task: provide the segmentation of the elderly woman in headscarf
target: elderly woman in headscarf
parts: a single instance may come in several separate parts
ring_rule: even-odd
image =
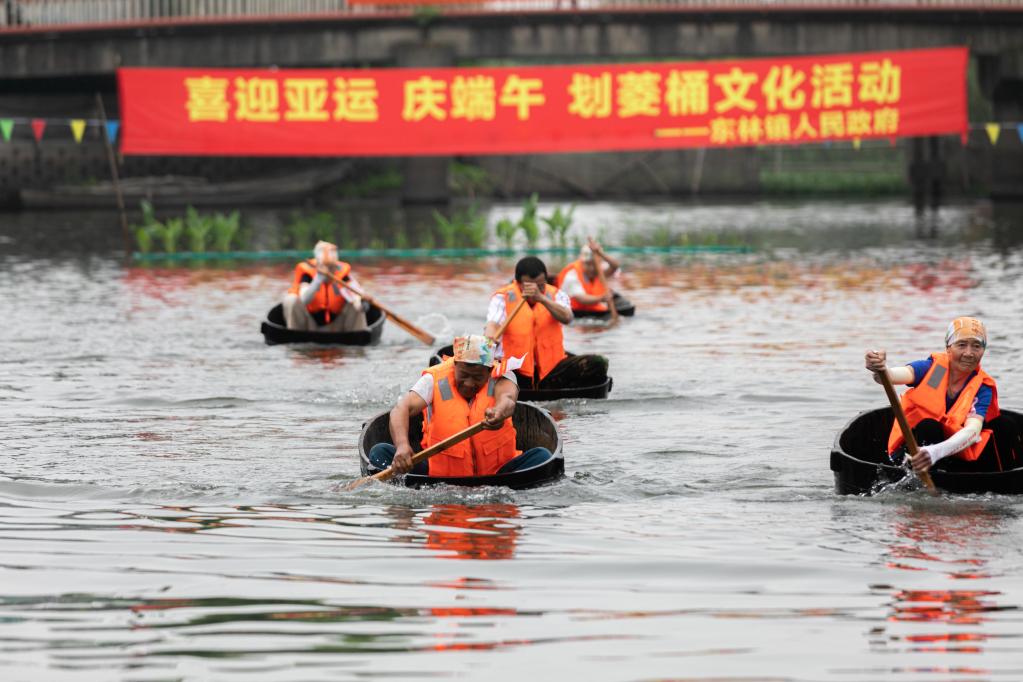
[[[287,328],[296,330],[334,332],[361,331],[367,328],[366,316],[361,297],[356,293],[360,288],[352,273],[350,264],[338,259],[338,247],[331,242],[319,241],[314,248],[314,257],[301,262],[295,266],[292,284],[283,300],[283,311]]]
[[[455,338],[453,348],[454,356],[437,365],[425,369],[419,379],[390,412],[389,428],[393,443],[378,443],[369,452],[370,463],[381,470],[391,466],[400,474],[410,470],[416,474],[443,477],[484,476],[529,468],[548,460],[553,455],[546,448],[538,447],[522,452],[516,450],[516,432],[511,419],[515,409],[518,387],[514,369],[522,362],[518,358],[509,358],[502,362],[495,362],[495,344],[483,335],[468,335]],[[412,467],[413,448],[408,436],[410,418],[418,414],[423,415],[423,435],[421,447],[425,449],[482,420],[485,430]]]
[[[887,372],[893,384],[906,384],[911,388],[902,395],[901,402],[908,423],[921,447],[911,462],[915,472],[925,472],[939,461],[951,456],[973,463],[970,468],[1001,469],[1003,464],[991,437],[992,430],[984,427],[1000,415],[996,382],[979,366],[989,341],[984,323],[974,318],[960,317],[952,321],[946,331],[944,351],[901,367],[887,368],[885,350],[868,350],[865,355],[865,368],[875,373],[875,381],[880,382],[879,372]],[[896,420],[889,437],[888,452],[894,463],[900,464],[905,456],[905,442],[900,426]],[[950,468],[947,461],[942,467]]]

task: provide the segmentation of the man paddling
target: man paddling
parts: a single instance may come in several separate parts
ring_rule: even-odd
[[[491,299],[486,320],[486,335],[493,339],[523,298],[527,303],[511,318],[500,340],[505,357],[524,357],[523,365],[516,372],[525,383],[533,388],[548,389],[601,385],[607,380],[608,360],[600,355],[580,355],[568,356],[564,350],[562,328],[574,319],[569,298],[565,293],[549,283],[546,266],[540,259],[531,256],[521,259],[516,265],[514,282],[495,291]]]
[[[361,297],[332,280],[328,274],[359,289],[349,264],[338,259],[338,246],[321,240],[314,246],[314,258],[300,262],[295,266],[292,285],[283,299],[283,311],[287,328],[295,330],[333,332],[362,331],[368,328]]]
[[[495,361],[494,344],[489,339],[478,334],[455,338],[453,346],[454,357],[424,370],[420,378],[390,412],[389,424],[392,443],[378,443],[370,450],[369,459],[374,467],[382,470],[392,466],[397,474],[411,470],[414,474],[444,477],[483,476],[526,469],[549,460],[552,455],[548,448],[538,447],[522,452],[516,450],[516,432],[511,419],[515,409],[518,387],[513,369],[521,361],[513,357],[499,363]],[[423,414],[423,435],[421,447],[425,449],[482,420],[485,424],[484,430],[412,467],[413,446],[408,439],[409,418],[418,414]]]
[[[943,459],[942,468],[955,471],[1000,471],[1018,466],[1016,449],[1011,447],[1000,453],[990,425],[1000,415],[996,382],[979,366],[987,345],[987,332],[982,322],[974,318],[960,317],[952,321],[946,331],[946,352],[932,353],[929,358],[912,362],[902,367],[886,369],[886,351],[870,350],[865,353],[865,368],[875,373],[875,381],[881,382],[877,373],[886,371],[893,384],[907,384],[911,388],[900,397],[907,421],[921,447],[911,462],[915,471],[923,473]],[[888,441],[888,454],[899,465],[905,457],[904,438],[899,423],[894,422]]]
[[[583,311],[606,312],[613,303],[613,293],[604,283],[598,272],[598,267],[603,269],[605,278],[612,276],[620,267],[617,260],[606,255],[599,244],[590,237],[587,245],[580,250],[579,258],[563,268],[557,277],[557,286],[569,296],[573,312]]]

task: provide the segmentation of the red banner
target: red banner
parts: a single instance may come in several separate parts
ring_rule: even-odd
[[[301,70],[119,69],[123,153],[144,155],[357,156],[579,152],[785,144],[967,133],[966,72],[967,48],[936,49],[729,61],[479,68]]]

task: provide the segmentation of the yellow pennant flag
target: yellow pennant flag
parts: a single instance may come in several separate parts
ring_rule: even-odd
[[[1001,127],[1000,123],[986,123],[985,128],[992,145],[996,145],[999,138]]]
[[[80,143],[83,137],[84,131],[86,127],[86,121],[82,119],[72,119],[70,125],[76,143]]]
[[[859,138],[854,138],[852,142],[853,148],[858,151],[861,147],[861,139]]]

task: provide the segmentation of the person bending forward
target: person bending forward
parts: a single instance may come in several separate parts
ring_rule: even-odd
[[[531,256],[522,259],[516,264],[514,281],[494,292],[488,309],[485,334],[492,339],[523,297],[527,302],[509,323],[500,341],[505,357],[524,357],[522,367],[515,372],[528,385],[535,388],[550,389],[601,385],[607,380],[608,359],[598,355],[582,355],[568,356],[564,351],[562,326],[571,323],[574,318],[569,298],[566,294],[547,282],[548,276],[546,265],[539,259]]]
[[[369,459],[374,467],[383,470],[392,465],[398,474],[409,472],[436,477],[486,476],[529,468],[549,460],[553,456],[547,448],[538,447],[522,452],[516,450],[516,431],[511,420],[515,408],[518,390],[515,374],[507,368],[518,363],[516,358],[495,364],[494,344],[484,336],[470,335],[454,339],[454,357],[423,371],[418,381],[390,412],[389,427],[393,443],[378,443],[370,450]],[[427,448],[481,421],[485,423],[485,430],[412,467],[413,448],[408,437],[409,419],[416,414],[423,414],[422,448]]]

